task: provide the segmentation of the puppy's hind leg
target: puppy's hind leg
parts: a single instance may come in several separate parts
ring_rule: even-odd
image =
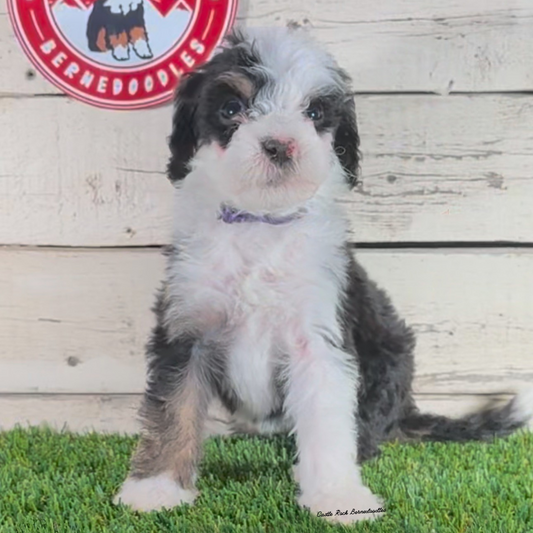
[[[129,32],[129,39],[132,45],[133,50],[138,57],[142,59],[151,59],[153,55],[149,42],[148,35],[146,29],[144,15],[144,8],[143,4],[139,4],[137,8],[128,13],[127,17]]]
[[[123,503],[138,511],[148,511],[170,508],[185,503],[192,504],[198,492],[194,488],[196,477],[196,467],[200,458],[204,427],[211,395],[211,389],[204,368],[207,362],[209,349],[198,340],[190,338],[169,343],[152,343],[152,356],[148,388],[140,411],[143,421],[143,431],[138,448],[133,458],[130,473],[114,500],[116,504]]]
[[[108,33],[109,37],[109,41],[112,52],[112,57],[118,61],[127,61],[130,57],[129,42],[128,35],[126,31],[122,31],[118,33]]]

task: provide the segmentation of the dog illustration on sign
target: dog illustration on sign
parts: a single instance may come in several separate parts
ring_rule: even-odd
[[[143,0],[96,0],[87,23],[87,36],[89,49],[94,52],[104,52],[111,51],[113,58],[118,61],[127,61],[130,57],[131,49],[140,59],[151,59],[153,54],[149,44],[145,21]]]

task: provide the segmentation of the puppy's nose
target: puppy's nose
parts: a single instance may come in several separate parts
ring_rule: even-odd
[[[281,140],[273,138],[266,138],[261,143],[263,150],[270,160],[280,166],[288,162],[292,159],[295,149],[294,140]]]

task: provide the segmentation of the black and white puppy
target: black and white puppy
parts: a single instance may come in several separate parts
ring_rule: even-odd
[[[148,40],[148,35],[146,30],[143,0],[96,0],[88,20],[86,33],[90,50],[94,52],[104,52],[111,51],[113,58],[118,61],[127,61],[130,57],[130,46],[140,59],[151,59],[153,55]]]
[[[167,276],[156,305],[157,324],[148,347],[148,383],[141,410],[144,429],[130,473],[115,500],[145,511],[194,502],[197,466],[210,404],[219,400],[232,414],[237,425],[243,421],[263,432],[290,431],[295,435],[299,460],[294,472],[300,486],[299,503],[315,512],[333,512],[332,518],[348,522],[372,517],[378,513],[335,516],[336,510],[378,510],[383,503],[362,483],[358,463],[378,454],[378,444],[391,439],[470,440],[508,434],[523,425],[532,413],[526,397],[518,397],[500,409],[487,409],[459,420],[419,413],[412,399],[414,335],[396,313],[385,293],[378,289],[354,259],[348,244],[348,219],[335,198],[356,183],[359,141],[350,78],[304,30],[282,28],[234,33],[211,61],[187,77],[179,87],[170,146],[172,154],[168,173],[176,185],[174,242],[169,254]]]

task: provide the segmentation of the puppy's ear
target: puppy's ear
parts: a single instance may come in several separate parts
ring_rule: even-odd
[[[200,92],[204,78],[204,74],[200,72],[193,72],[182,79],[178,87],[175,98],[175,106],[172,132],[169,141],[171,156],[168,166],[168,177],[173,183],[183,179],[189,173],[188,163],[195,153],[198,146],[198,136],[197,115]]]
[[[335,152],[345,172],[350,187],[354,187],[358,183],[359,165],[360,154],[359,149],[360,140],[358,135],[354,97],[348,96],[343,104],[341,111],[341,120],[336,132],[334,140],[334,146]]]

